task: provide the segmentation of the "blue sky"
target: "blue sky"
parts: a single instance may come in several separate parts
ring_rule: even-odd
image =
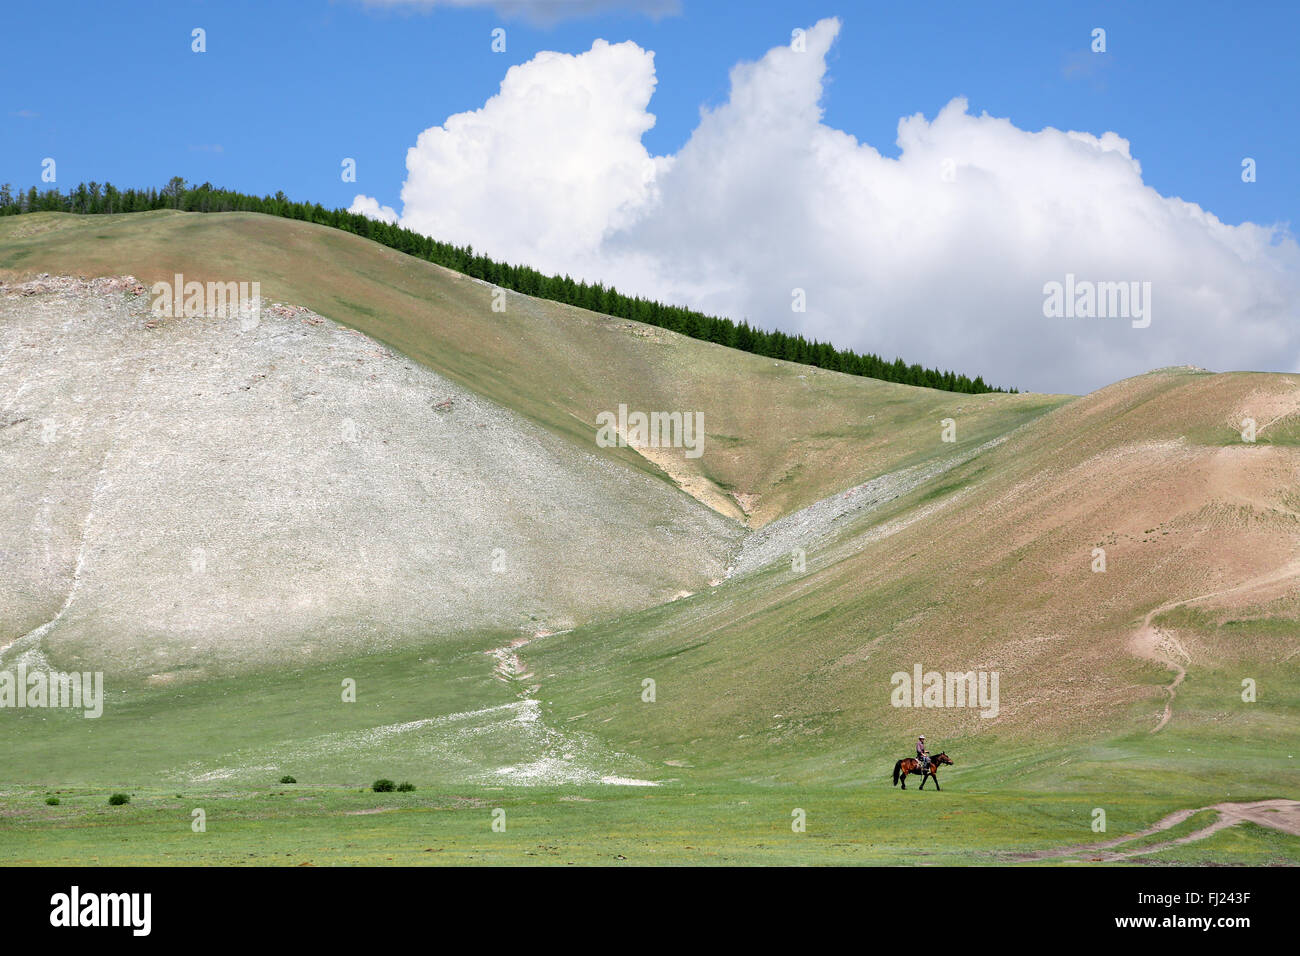
[[[479,105],[495,92],[506,68],[544,49],[580,53],[596,38],[633,41],[655,52],[658,87],[650,107],[658,123],[643,139],[652,154],[677,150],[695,126],[699,107],[725,99],[729,68],[788,39],[790,29],[833,14],[844,20],[825,101],[827,121],[892,156],[898,118],[920,111],[930,117],[956,94],[968,96],[972,110],[1010,118],[1018,127],[1116,131],[1130,140],[1148,185],[1206,206],[1227,222],[1300,222],[1300,60],[1293,47],[1300,32],[1300,4],[1146,3],[749,3],[742,5],[682,0],[679,14],[655,18],[635,12],[576,17],[545,25],[486,9],[390,10],[344,0],[281,2],[163,2],[124,4],[49,1],[9,11],[5,21],[24,42],[7,42],[1,66],[0,180],[25,185],[39,182],[40,160],[54,156],[63,185],[92,179],[126,185],[160,184],[172,174],[259,193],[276,191],[331,205],[348,205],[356,191],[337,175],[342,156],[358,159],[359,187],[388,205],[396,203],[406,149],[419,131]],[[1238,168],[1243,155],[1258,160],[1258,182],[1243,185]],[[1089,53],[1091,29],[1107,29],[1107,56]],[[190,29],[207,30],[208,52],[190,53]],[[507,52],[491,53],[490,30],[507,28]]]
[[[87,181],[160,186],[170,177],[354,208],[503,258],[863,350],[968,372],[1027,389],[1083,391],[1163,364],[1300,371],[1300,253],[1291,224],[1300,222],[1299,4],[1167,2],[722,3],[679,0],[675,13],[648,14],[674,0],[561,0],[562,18],[521,14],[546,0],[214,2],[99,3],[50,1],[7,16],[12,35],[0,64],[0,182],[38,186],[43,158],[56,159],[60,187]],[[1054,322],[1044,311],[1044,289],[1072,274],[1098,282],[1150,283],[1155,321]],[[809,55],[793,55],[791,28],[808,28]],[[192,29],[206,30],[206,53],[191,52]],[[356,183],[340,178],[342,159],[356,159]],[[506,52],[492,52],[492,31],[506,28]],[[1243,158],[1256,161],[1256,182],[1242,182]],[[1106,30],[1106,52],[1092,52],[1094,28]],[[951,160],[960,174],[940,181],[938,166]],[[792,309],[793,290],[805,290],[807,310]]]

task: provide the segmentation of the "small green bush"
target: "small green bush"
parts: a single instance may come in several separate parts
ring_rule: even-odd
[[[282,784],[293,784],[297,782],[293,776],[289,775],[285,775],[280,778],[279,782]]]
[[[51,796],[46,798],[45,803],[51,806],[56,806],[60,804],[60,801],[58,797]]]
[[[114,806],[119,806],[129,803],[130,799],[129,795],[122,793],[114,793],[109,797],[108,804]]]
[[[410,792],[416,789],[412,783],[406,782],[402,782],[395,788],[399,792]]]
[[[394,782],[386,778],[382,778],[372,783],[372,790],[377,793],[382,792],[392,792],[395,788]]]

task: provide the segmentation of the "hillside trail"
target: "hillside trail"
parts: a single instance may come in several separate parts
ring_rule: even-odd
[[[44,623],[0,647],[0,664],[6,663],[7,656],[17,655],[17,661],[24,663],[30,671],[40,670],[47,671],[51,668],[41,648],[42,638],[62,619],[76,596],[80,587],[98,505],[111,481],[109,477],[110,459],[117,442],[116,434],[104,452],[96,475],[96,479],[81,527],[70,580],[66,594],[55,614]]]
[[[516,722],[520,727],[528,727],[531,733],[552,734],[558,740],[565,740],[564,731],[547,726],[537,694],[541,687],[532,671],[520,656],[521,650],[535,641],[558,634],[565,634],[567,630],[555,631],[541,627],[528,636],[520,636],[499,647],[484,652],[493,659],[493,670],[495,678],[515,689],[518,705],[508,705],[519,709],[519,716]],[[658,786],[658,782],[617,774],[604,774],[598,777],[601,784],[620,786]],[[503,772],[509,774],[512,768],[504,768]]]
[[[554,634],[551,630],[542,629],[537,631],[531,636],[519,637],[502,646],[485,652],[494,659],[494,674],[497,679],[509,684],[516,684],[520,689],[516,696],[521,699],[531,699],[540,685],[525,686],[522,682],[534,676],[519,656],[519,650],[533,641]]]
[[[0,666],[14,657],[31,671],[50,671],[50,666],[41,646],[43,637],[59,623],[66,613],[80,589],[84,568],[92,538],[92,529],[101,500],[112,485],[110,466],[113,455],[122,443],[123,432],[132,424],[141,405],[148,362],[142,362],[142,370],[133,381],[128,398],[122,403],[117,425],[104,448],[81,526],[67,591],[55,614],[47,621],[0,647]],[[70,317],[60,328],[54,342],[60,351],[75,320]],[[29,382],[23,382],[5,406],[6,412],[28,387]],[[130,286],[138,285],[138,281],[131,275],[109,280]]]
[[[1300,801],[1287,799],[1271,799],[1253,802],[1226,802],[1198,808],[1175,811],[1148,827],[1131,834],[1098,843],[1018,854],[1014,857],[1022,862],[1069,858],[1084,855],[1092,862],[1115,862],[1153,853],[1202,840],[1222,830],[1244,823],[1251,823],[1294,836],[1300,836]],[[1136,849],[1110,851],[1114,848],[1169,830],[1203,811],[1213,811],[1218,814],[1213,822],[1187,835]]]
[[[361,761],[375,761],[399,748],[406,753],[424,754],[432,765],[458,762],[464,766],[458,779],[494,786],[565,786],[578,784],[626,787],[658,787],[662,782],[628,774],[649,765],[628,753],[615,751],[595,735],[549,721],[538,693],[541,685],[520,656],[521,649],[539,639],[567,632],[540,628],[481,653],[491,657],[493,676],[513,692],[513,699],[467,710],[351,730],[333,731],[236,750],[172,768],[170,773],[198,784],[256,779],[288,762],[303,765],[340,761],[346,767]]]
[[[1156,617],[1173,609],[1228,595],[1261,590],[1271,585],[1300,576],[1300,559],[1281,568],[1234,586],[1163,604],[1147,613],[1141,625],[1130,640],[1130,651],[1140,657],[1160,663],[1176,673],[1173,681],[1165,688],[1167,699],[1161,719],[1149,733],[1155,734],[1165,727],[1172,715],[1172,704],[1177,694],[1177,689],[1186,677],[1186,668],[1182,662],[1190,663],[1190,655],[1173,634],[1152,624]]]

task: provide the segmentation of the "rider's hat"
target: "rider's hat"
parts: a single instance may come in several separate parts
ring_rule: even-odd
[[[925,739],[925,735],[922,734],[921,736],[920,734],[918,739]]]

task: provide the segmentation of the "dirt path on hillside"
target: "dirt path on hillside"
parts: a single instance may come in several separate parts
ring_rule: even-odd
[[[533,675],[523,662],[518,651],[533,640],[552,635],[553,631],[539,630],[533,636],[516,638],[504,646],[485,652],[494,659],[494,672],[498,680],[508,683],[519,684],[522,688],[517,695],[520,699],[530,699],[538,687],[522,687],[522,682]]]
[[[48,663],[41,649],[42,638],[62,619],[75,598],[80,587],[97,508],[108,485],[111,456],[118,443],[120,433],[130,419],[130,414],[123,414],[123,421],[105,448],[80,531],[71,578],[65,597],[53,617],[25,634],[0,647],[0,664],[11,651],[32,670],[49,670]],[[133,396],[139,394],[142,375],[136,380]]]
[[[1172,715],[1172,704],[1176,696],[1178,686],[1185,680],[1186,670],[1180,660],[1190,662],[1190,657],[1179,641],[1170,633],[1153,625],[1152,620],[1156,615],[1180,605],[1172,603],[1153,610],[1147,614],[1140,629],[1135,634],[1131,643],[1131,650],[1139,656],[1159,663],[1176,672],[1173,681],[1164,688],[1167,697],[1161,719],[1149,733],[1157,733],[1167,724]]]
[[[1190,663],[1190,655],[1173,634],[1154,625],[1153,621],[1157,616],[1176,608],[1227,595],[1266,589],[1270,586],[1300,576],[1300,561],[1295,561],[1280,569],[1231,587],[1164,604],[1155,608],[1148,613],[1130,641],[1130,651],[1140,657],[1160,663],[1176,673],[1174,679],[1165,689],[1168,696],[1161,719],[1149,733],[1158,733],[1172,717],[1172,705],[1177,693],[1177,689],[1186,677],[1186,668],[1182,662]]]
[[[521,636],[504,645],[484,652],[494,660],[493,671],[497,679],[515,688],[519,703],[513,706],[521,708],[519,724],[532,734],[553,735],[558,742],[564,742],[565,730],[547,727],[537,695],[541,684],[529,681],[536,676],[520,656],[520,651],[534,641],[567,631],[554,632],[548,629],[539,629],[530,636]],[[553,759],[545,760],[523,768],[501,768],[498,773],[514,782],[521,782],[518,778],[520,773],[529,776],[539,773],[552,776],[560,774],[559,780],[565,779],[563,774],[584,773],[584,768],[558,765]],[[599,783],[620,786],[659,786],[655,781],[614,774],[605,774],[598,777]],[[565,754],[562,759],[568,760],[570,755]]]
[[[1015,855],[1017,860],[1032,861],[1086,856],[1091,862],[1115,862],[1153,853],[1204,839],[1224,829],[1246,822],[1300,837],[1300,801],[1285,799],[1272,799],[1246,803],[1222,803],[1195,809],[1180,810],[1168,815],[1149,827],[1125,836],[1098,843]],[[1111,851],[1115,848],[1173,828],[1206,809],[1218,814],[1213,822],[1185,836],[1136,849]]]

